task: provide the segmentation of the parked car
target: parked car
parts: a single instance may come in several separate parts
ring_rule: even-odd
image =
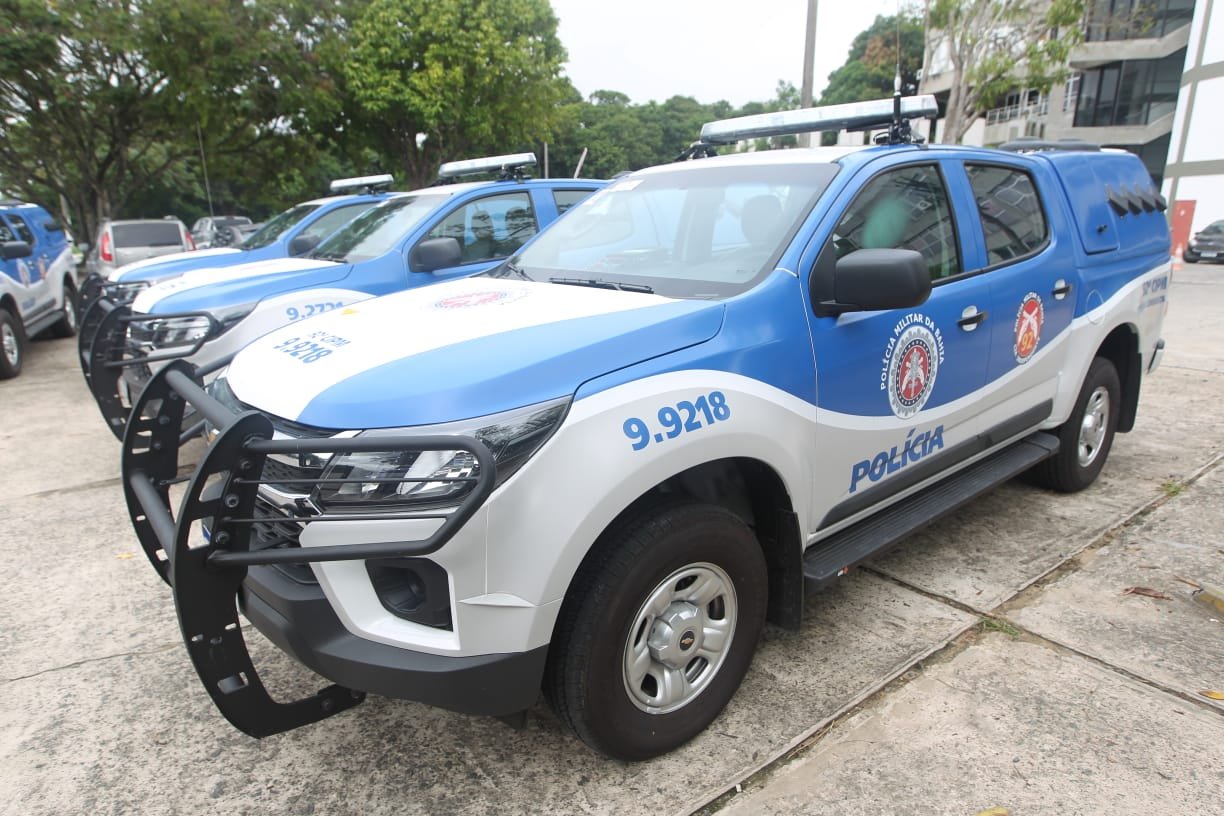
[[[196,249],[194,242],[182,221],[172,217],[160,219],[106,220],[100,226],[94,242],[87,255],[85,264],[87,274],[100,277],[108,277],[114,270],[135,262]]]
[[[441,179],[452,182],[473,174],[501,173],[499,180],[442,184],[391,196],[344,226],[304,257],[274,259],[220,269],[199,269],[142,290],[129,305],[113,305],[99,300],[96,313],[103,314],[88,348],[82,335],[82,368],[109,429],[121,438],[132,401],[154,369],[168,359],[187,358],[201,367],[212,367],[271,329],[378,295],[475,274],[509,256],[540,228],[556,219],[561,209],[603,187],[603,181],[527,178],[525,169],[535,164],[535,156],[527,153],[450,163],[440,168]]]
[[[730,701],[753,658],[765,620],[796,629],[806,596],[1001,482],[1022,473],[1054,491],[1078,491],[1097,479],[1118,433],[1133,429],[1143,378],[1160,363],[1170,264],[1166,205],[1137,155],[1116,151],[1052,149],[1028,153],[912,142],[907,118],[933,116],[939,108],[930,96],[761,115],[705,125],[701,154],[735,141],[827,128],[884,129],[876,146],[760,151],[704,158],[636,171],[583,201],[507,261],[481,275],[359,302],[266,334],[240,351],[206,392],[183,361],[160,370],[139,398],[123,455],[123,478],[134,528],[150,562],[171,587],[186,649],[215,706],[236,726],[255,737],[287,730],[355,706],[367,691],[477,714],[522,718],[543,692],[561,722],[594,749],[624,760],[648,759],[679,746],[705,729]],[[334,684],[294,704],[272,701],[244,643],[239,611],[273,643]],[[171,502],[184,401],[207,414],[212,440],[182,496]]]
[[[27,339],[44,332],[61,337],[72,336],[77,328],[75,265],[69,239],[62,225],[39,205],[12,201],[0,201],[0,380],[17,376],[22,371]]]
[[[1192,237],[1183,253],[1183,260],[1189,263],[1196,263],[1200,261],[1219,263],[1224,263],[1224,219],[1210,224]]]
[[[232,242],[232,234],[229,229],[252,224],[250,217],[237,215],[205,216],[197,220],[191,228],[191,235],[197,249],[206,249],[216,246],[229,246]]]

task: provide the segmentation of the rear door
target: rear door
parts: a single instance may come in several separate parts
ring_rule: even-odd
[[[985,325],[990,334],[990,350],[981,408],[984,429],[1000,429],[996,436],[1023,431],[1049,417],[1067,349],[1075,301],[1075,249],[1071,244],[1072,229],[1059,221],[1062,214],[1043,199],[1034,166],[1001,158],[987,162],[965,161],[963,171],[975,204],[977,218],[971,220],[977,242],[974,262],[990,284],[991,314]]]

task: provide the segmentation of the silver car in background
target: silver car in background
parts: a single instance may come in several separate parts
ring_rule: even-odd
[[[97,236],[86,257],[85,265],[87,273],[93,273],[105,278],[113,270],[130,263],[149,258],[196,249],[195,243],[183,222],[172,217],[161,219],[141,219],[104,221],[99,230]]]

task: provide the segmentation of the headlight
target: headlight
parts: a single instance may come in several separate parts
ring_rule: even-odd
[[[460,450],[431,451],[407,451],[336,454],[328,464],[313,498],[322,509],[386,504],[395,505],[456,505],[472,490],[473,482],[463,480],[479,474],[479,465],[469,452]],[[568,397],[473,420],[439,425],[362,432],[359,437],[419,435],[459,435],[473,437],[485,444],[493,455],[497,468],[497,485],[507,479],[539,449],[561,423],[571,401]]]
[[[242,304],[237,306],[211,311],[211,315],[219,326],[215,327],[206,314],[193,314],[171,315],[161,319],[151,315],[130,324],[129,337],[134,340],[149,345],[156,349],[193,344],[207,338],[214,338],[227,331],[251,313],[257,304]]]

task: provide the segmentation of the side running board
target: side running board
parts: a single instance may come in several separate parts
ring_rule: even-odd
[[[1050,433],[1038,432],[966,468],[960,472],[881,511],[810,547],[804,557],[805,588],[810,592],[825,586],[848,572],[851,567],[869,558],[883,553],[911,535],[1056,453],[1059,446],[1058,438]]]

